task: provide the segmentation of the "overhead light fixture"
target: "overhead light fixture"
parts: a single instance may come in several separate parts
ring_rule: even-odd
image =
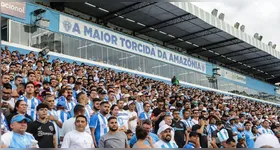
[[[217,9],[213,9],[211,13],[213,16],[217,17],[218,11]]]
[[[87,2],[85,2],[85,4],[92,7],[96,7],[96,6]]]
[[[239,22],[236,22],[234,25],[235,28],[238,29],[240,24]]]

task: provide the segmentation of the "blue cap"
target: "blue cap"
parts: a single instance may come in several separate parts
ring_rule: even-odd
[[[63,101],[58,101],[57,103],[57,107],[61,106],[65,108],[67,107],[65,102]]]
[[[13,118],[12,117],[11,124],[15,122],[20,122],[24,120],[26,120],[26,122],[30,122],[31,120],[23,115],[19,114],[17,116],[16,114]]]
[[[238,140],[245,139],[245,135],[243,134],[238,133]]]

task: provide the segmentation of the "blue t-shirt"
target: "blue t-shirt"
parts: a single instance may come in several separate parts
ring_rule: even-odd
[[[191,142],[187,142],[189,143],[182,148],[195,148],[195,144]]]
[[[251,131],[249,131],[245,130],[244,132],[246,140],[247,147],[250,148],[254,148],[254,141],[255,137]]]
[[[154,143],[158,142],[160,140],[156,134],[150,132],[149,135],[153,140]],[[130,144],[129,142],[130,146],[130,147],[134,147],[133,146],[137,141],[136,135],[134,134],[130,140]],[[150,143],[146,140],[145,139],[144,144],[151,146],[150,145]]]

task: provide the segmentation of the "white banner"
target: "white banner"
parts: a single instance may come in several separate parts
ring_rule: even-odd
[[[221,68],[220,69],[218,72],[221,76],[221,77],[234,81],[241,83],[246,84],[246,76],[241,75],[231,71]]]
[[[128,36],[123,35],[119,33],[103,28],[99,27],[96,25],[88,23],[65,16],[64,15],[60,15],[59,31],[63,33],[69,34],[75,36],[92,41],[109,46],[122,50],[154,59],[162,61],[189,69],[204,73],[206,73],[206,63],[190,57],[173,52],[153,44],[147,43]]]

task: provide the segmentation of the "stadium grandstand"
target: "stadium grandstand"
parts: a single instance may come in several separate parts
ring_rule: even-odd
[[[1,148],[280,148],[280,107],[280,90],[276,83],[280,82],[279,62],[280,54],[273,46],[268,45],[225,22],[222,18],[207,12],[188,2],[118,2],[97,1],[93,2],[1,2],[1,144]]]

